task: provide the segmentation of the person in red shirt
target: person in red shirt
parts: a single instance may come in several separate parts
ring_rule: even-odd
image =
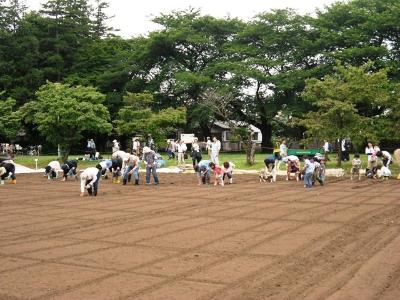
[[[219,184],[222,186],[224,186],[223,178],[224,170],[222,167],[211,162],[209,165],[211,169],[214,173],[215,177],[214,186],[216,186]]]

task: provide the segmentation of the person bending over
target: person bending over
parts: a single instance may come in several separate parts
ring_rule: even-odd
[[[92,196],[97,196],[98,190],[99,181],[101,174],[101,169],[96,167],[91,167],[86,169],[82,172],[80,176],[81,180],[81,190],[80,196],[83,197],[85,192],[85,190],[87,190],[89,195]]]

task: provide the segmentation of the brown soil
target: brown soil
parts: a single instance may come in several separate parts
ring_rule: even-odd
[[[74,181],[62,182],[49,182],[40,175],[19,175],[17,185],[6,184],[0,188],[0,299],[243,299],[400,299],[400,210],[399,181],[376,182],[367,180],[361,182],[346,180],[328,182],[327,186],[304,190],[302,183],[281,181],[275,184],[259,183],[255,175],[236,176],[234,184],[226,187],[198,186],[194,174],[161,174],[161,186],[145,186],[142,181],[140,187],[116,185],[105,179],[100,183],[99,197],[79,197],[79,183]]]

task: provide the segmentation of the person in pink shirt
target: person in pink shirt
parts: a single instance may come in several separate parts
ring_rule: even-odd
[[[223,176],[224,174],[224,170],[221,166],[217,165],[212,162],[211,161],[209,165],[215,176],[214,186],[216,186],[219,184],[222,186],[224,186]]]

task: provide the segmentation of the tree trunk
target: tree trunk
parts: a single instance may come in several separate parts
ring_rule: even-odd
[[[337,167],[341,167],[342,155],[342,139],[340,138],[339,140],[337,149],[338,149],[337,163]]]
[[[262,134],[262,142],[261,147],[262,145],[262,151],[267,151],[271,149],[269,148],[273,148],[272,139],[272,127],[270,123],[265,120],[263,120],[262,123],[258,124],[257,124]]]
[[[68,159],[69,153],[69,147],[61,146],[63,145],[58,144],[58,160],[62,163],[63,163]]]
[[[254,165],[255,161],[255,144],[253,141],[253,133],[251,132],[249,132],[247,141],[246,142],[247,145],[246,150],[246,156],[247,164],[250,165]]]

